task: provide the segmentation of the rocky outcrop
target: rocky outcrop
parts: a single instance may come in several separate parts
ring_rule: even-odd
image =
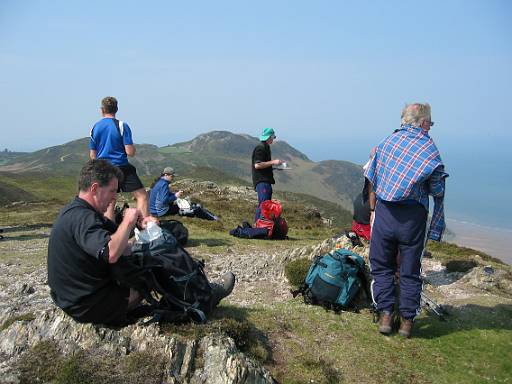
[[[0,367],[0,377],[12,383],[20,382],[15,369],[16,362],[35,346],[42,342],[51,341],[63,355],[72,355],[82,351],[93,351],[93,355],[101,355],[103,359],[110,358],[118,361],[133,353],[149,352],[163,363],[162,383],[188,383],[195,384],[206,383],[221,384],[252,383],[273,383],[274,381],[268,371],[239,351],[232,339],[222,334],[211,334],[198,340],[194,339],[189,340],[178,335],[165,335],[156,323],[145,326],[133,325],[118,329],[107,328],[89,324],[78,324],[59,309],[53,308],[38,314],[31,320],[15,321],[0,333],[0,352],[3,362]]]
[[[368,263],[369,247],[365,246],[353,246],[350,240],[344,235],[341,236],[329,238],[316,245],[308,246],[291,250],[289,252],[286,256],[284,261],[290,261],[301,258],[313,259],[315,256],[327,253],[337,248],[343,248],[348,249],[358,254],[364,258]]]
[[[115,381],[95,380],[87,382],[132,383],[273,383],[270,373],[257,362],[240,351],[234,340],[214,326],[206,332],[199,332],[191,336],[177,328],[170,329],[153,324],[145,326],[138,324],[116,329],[76,323],[53,305],[46,281],[45,265],[32,265],[5,263],[0,265],[0,383],[45,382],[52,381],[43,379],[28,381],[19,365],[30,366],[31,361],[42,361],[46,364],[57,364],[48,353],[43,353],[34,360],[27,360],[41,344],[50,343],[55,349],[55,359],[67,360],[72,357],[93,359],[93,367],[100,365],[98,361],[111,361],[119,380]],[[349,239],[343,235],[327,239],[314,245],[290,249],[286,241],[274,243],[271,248],[250,242],[242,248],[235,245],[227,245],[223,253],[208,254],[204,248],[192,247],[188,250],[195,256],[207,259],[206,269],[211,280],[216,280],[224,271],[231,270],[237,277],[236,289],[225,301],[239,309],[256,305],[268,306],[291,300],[290,286],[285,277],[284,268],[288,262],[302,258],[310,259],[337,248],[351,249],[368,260],[368,247],[353,247]],[[437,259],[423,259],[423,275],[429,295],[441,304],[459,305],[457,301],[479,295],[512,295],[512,281],[509,269],[492,268],[479,261],[472,270],[451,272]],[[2,242],[9,252],[37,254],[46,248],[49,228],[38,228],[29,233],[19,232],[20,240],[9,239]],[[136,357],[146,355],[155,371],[148,375],[153,380],[131,379],[123,369],[131,359],[138,361]],[[241,188],[236,192],[251,199],[253,190]],[[218,186],[204,184],[204,190],[220,190]],[[22,235],[30,235],[33,239],[27,242]],[[141,376],[146,368],[140,368]]]

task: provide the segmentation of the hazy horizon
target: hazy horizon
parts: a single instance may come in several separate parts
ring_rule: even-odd
[[[445,204],[447,218],[458,222],[462,225],[466,222],[470,224],[475,224],[486,227],[488,232],[494,227],[506,230],[512,230],[512,223],[507,219],[511,216],[506,212],[512,213],[509,208],[503,206],[505,195],[512,185],[512,180],[503,180],[501,184],[494,183],[492,179],[501,171],[499,164],[493,164],[489,160],[477,162],[477,170],[473,167],[468,168],[464,162],[460,162],[457,157],[459,153],[455,152],[443,157],[445,163],[450,176],[447,180],[447,194]],[[349,146],[350,150],[339,155],[324,147],[334,144],[315,147],[310,144],[306,145],[296,144],[286,138],[281,139],[303,153],[315,162],[326,160],[340,160],[349,161],[361,165],[366,161],[367,156],[361,151],[357,152],[357,145]],[[136,144],[149,144],[163,146],[193,139],[197,136],[191,136],[175,142],[165,144],[146,142],[136,142]],[[474,172],[481,172],[480,180],[484,183],[474,183]],[[495,157],[506,163],[504,152]],[[239,132],[239,134],[248,134],[255,137],[260,133],[246,132]],[[25,152],[34,152],[48,147],[39,147],[33,151],[22,151]],[[65,142],[49,145],[49,147],[65,144]],[[344,153],[348,157],[343,157]]]
[[[1,149],[31,151],[84,137],[99,118],[99,100],[109,94],[119,98],[119,117],[132,126],[135,143],[152,143],[160,146],[187,140],[207,131],[221,130],[258,136],[263,127],[273,127],[279,136],[314,160],[336,159],[364,163],[372,147],[399,126],[401,108],[408,102],[430,102],[435,125],[431,132],[449,172],[446,213],[462,220],[467,218],[510,228],[511,208],[504,193],[512,187],[508,144],[512,139],[509,91],[512,87],[512,3],[505,0],[433,1],[423,4],[407,2],[263,1],[254,4],[232,1],[183,3],[157,1],[147,4],[131,1],[46,2],[5,0],[0,3],[0,102],[3,112],[0,116]]]

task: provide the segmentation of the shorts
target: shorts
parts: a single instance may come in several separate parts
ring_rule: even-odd
[[[127,323],[128,301],[130,292],[130,288],[122,287],[114,283],[106,287],[99,293],[85,299],[81,301],[79,305],[66,309],[65,312],[77,321],[81,323],[89,323],[111,325],[123,325]]]
[[[117,166],[122,172],[124,176],[123,181],[119,183],[118,192],[132,192],[144,188],[144,187],[136,172],[136,168],[132,165],[128,163],[128,164],[121,166]]]

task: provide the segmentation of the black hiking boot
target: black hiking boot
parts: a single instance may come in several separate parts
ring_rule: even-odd
[[[212,288],[212,301],[213,307],[217,306],[221,300],[229,295],[232,291],[235,284],[235,275],[231,272],[226,272],[221,278],[218,282],[214,282],[210,284]]]

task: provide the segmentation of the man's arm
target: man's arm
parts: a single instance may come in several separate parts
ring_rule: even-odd
[[[370,212],[370,224],[373,225],[376,203],[376,195],[373,188],[372,184],[366,178],[368,191],[368,196]]]
[[[115,233],[111,235],[111,238],[108,244],[108,252],[109,250],[108,262],[112,264],[116,262],[119,258],[126,250],[129,245],[128,241],[131,233],[138,221],[142,219],[142,213],[138,209],[134,208],[129,208],[124,211],[124,215],[123,220]]]
[[[98,151],[94,150],[91,149],[89,153],[89,156],[91,160],[93,160],[97,158],[97,152]]]
[[[257,169],[263,169],[268,168],[274,165],[279,165],[284,162],[283,161],[279,159],[276,159],[272,160],[264,162],[258,162],[254,164],[254,168]]]
[[[429,178],[429,182],[428,186],[429,188],[429,192],[434,198],[439,197],[443,197],[445,192],[445,178],[448,177],[448,174],[444,172],[444,167],[439,165],[434,171]]]
[[[136,151],[135,146],[133,144],[129,144],[124,146],[126,154],[131,157],[133,157],[135,155]]]
[[[442,236],[445,229],[446,228],[444,214],[444,204],[445,184],[445,180],[448,174],[444,172],[444,166],[440,166],[435,169],[428,181],[429,193],[434,197],[434,210],[433,210],[431,222],[428,234],[428,238],[435,241],[441,241]]]

